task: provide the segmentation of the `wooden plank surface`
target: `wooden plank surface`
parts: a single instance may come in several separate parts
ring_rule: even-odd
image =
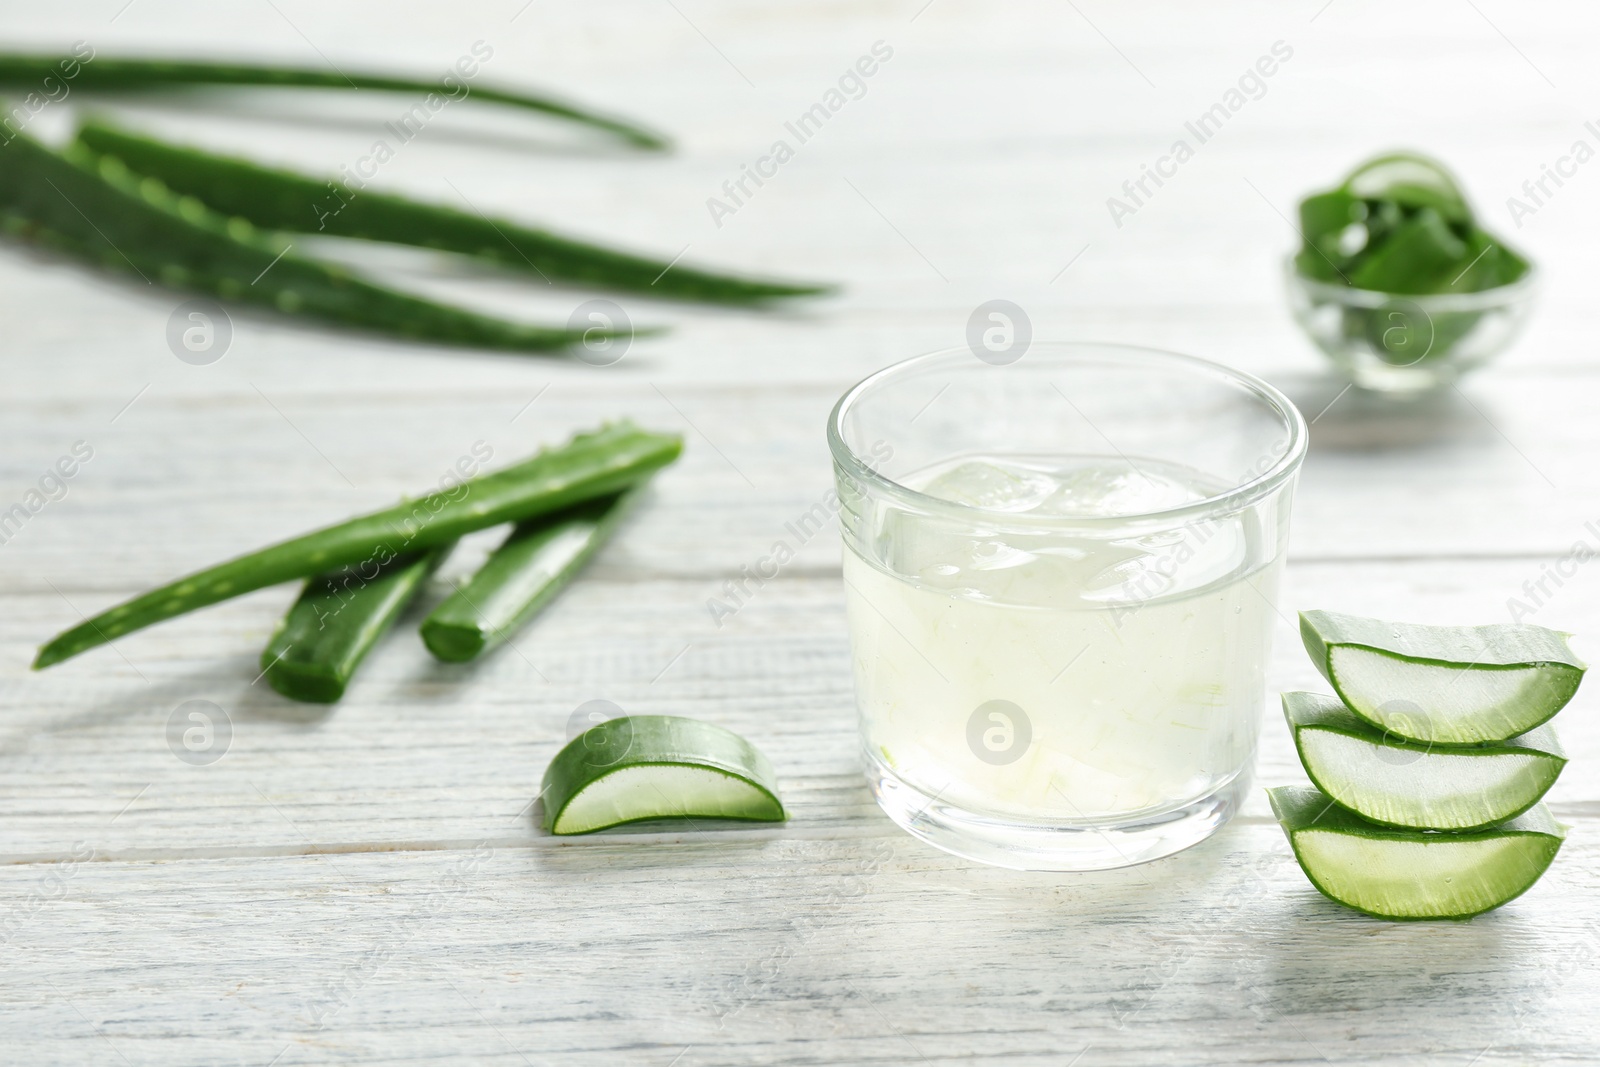
[[[877,812],[860,778],[835,534],[821,535],[722,628],[704,604],[830,486],[822,420],[849,383],[894,359],[958,343],[972,308],[995,295],[1020,302],[1042,338],[1119,340],[1204,354],[1269,377],[1318,418],[1298,497],[1283,613],[1314,606],[1427,621],[1495,620],[1577,540],[1599,548],[1600,363],[1595,358],[1600,170],[1583,170],[1517,229],[1503,203],[1587,131],[1598,12],[1573,3],[1012,4],[957,0],[754,6],[727,0],[238,5],[112,0],[0,13],[10,45],[151,51],[441,69],[479,39],[496,49],[484,78],[551,87],[672,131],[680,151],[649,159],[583,145],[561,130],[450,110],[382,171],[384,185],[700,261],[847,283],[840,298],[785,312],[710,311],[619,297],[634,321],[675,327],[606,368],[397,345],[239,312],[229,353],[207,368],[179,363],[163,339],[176,298],[9,247],[0,252],[0,510],[80,440],[95,452],[57,499],[0,547],[0,1032],[9,1060],[29,1063],[1036,1064],[1510,1064],[1600,1061],[1600,777],[1596,697],[1583,692],[1559,722],[1572,762],[1551,797],[1570,839],[1547,878],[1504,911],[1464,924],[1383,924],[1339,910],[1309,888],[1259,797],[1213,841],[1158,864],[1088,876],[1020,875],[955,860],[902,834]],[[473,668],[435,665],[402,629],[335,709],[304,709],[254,685],[256,655],[292,590],[273,589],[152,629],[38,676],[25,669],[34,645],[78,617],[196,565],[424,488],[480,440],[504,463],[577,428],[620,415],[687,434],[689,450],[586,576],[507,650]],[[1485,217],[1545,268],[1543,303],[1526,337],[1501,363],[1433,402],[1399,407],[1344,394],[1288,319],[1279,272],[1296,236],[1280,213],[1366,153],[1396,144],[1435,150],[1460,168]],[[693,714],[741,730],[772,756],[794,818],[781,828],[616,834],[559,843],[538,831],[526,809],[577,705],[598,697],[633,711]],[[300,100],[220,98],[119,108],[124,120],[275,162],[325,170],[364,153],[400,100],[360,98],[341,113]],[[1295,56],[1159,196],[1116,228],[1104,203],[1278,40]],[[879,40],[895,55],[781,174],[718,228],[704,203]],[[511,315],[560,320],[589,295],[480,276],[428,257],[338,251],[391,278]],[[167,745],[168,718],[196,698],[224,708],[232,731],[226,755],[207,767],[180,762]],[[1575,632],[1586,655],[1600,631],[1600,587],[1588,565],[1542,597],[1536,621]],[[1269,713],[1257,777],[1267,786],[1301,780],[1284,727]],[[1271,690],[1318,685],[1284,621],[1268,676]],[[63,134],[71,108],[53,105],[36,129]],[[486,545],[478,538],[448,566],[464,574]]]

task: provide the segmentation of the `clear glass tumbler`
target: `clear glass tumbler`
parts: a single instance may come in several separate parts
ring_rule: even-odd
[[[1040,343],[1004,365],[974,347],[932,353],[888,367],[846,392],[830,416],[828,435],[841,505],[846,593],[861,734],[870,786],[887,815],[912,834],[957,855],[1016,869],[1089,871],[1163,857],[1206,838],[1232,816],[1249,784],[1265,697],[1264,679],[1294,483],[1306,448],[1307,425],[1289,399],[1261,380],[1197,358],[1117,345]]]

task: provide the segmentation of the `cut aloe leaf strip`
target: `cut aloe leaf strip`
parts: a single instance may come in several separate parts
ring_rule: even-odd
[[[461,662],[470,660],[504,641],[548,604],[576,575],[606,541],[640,492],[636,489],[620,496],[602,499],[554,517],[519,524],[471,578],[435,608],[420,626],[425,647],[442,661]]]
[[[1535,805],[1556,780],[1567,761],[1549,724],[1503,742],[1467,747],[1446,747],[1406,741],[1384,733],[1358,718],[1335,697],[1293,691],[1282,695],[1283,707],[1300,759],[1313,783],[1339,805],[1371,821],[1395,827],[1449,831],[1477,830],[1512,819]]]
[[[775,773],[765,756],[745,739],[727,729],[703,721],[674,716],[648,715],[619,717],[598,724],[573,740],[553,759],[544,777],[542,793],[546,828],[556,835],[584,834],[627,823],[664,818],[711,818],[756,821],[783,821],[787,816],[778,795]]]
[[[1389,622],[1322,611],[1301,613],[1301,637],[1312,660],[1352,712],[1378,728],[1403,739],[1448,745],[1503,741],[1529,731],[1551,719],[1573,697],[1587,668],[1568,646],[1565,634],[1532,624],[1504,624],[1470,627],[1448,627]]]
[[[1565,832],[1540,804],[1512,821],[1471,833],[1442,833],[1380,826],[1344,810],[1315,788],[1282,787],[1268,790],[1272,808],[1288,838],[1299,865],[1315,887],[1330,899],[1372,916],[1392,920],[1463,919],[1498,908],[1528,890],[1544,873],[1560,848]]]
[[[288,698],[306,702],[331,703],[339,700],[361,663],[420,591],[428,578],[453,548],[453,542],[434,549],[314,577],[307,582],[301,594],[280,623],[261,656],[261,669],[272,688]]]

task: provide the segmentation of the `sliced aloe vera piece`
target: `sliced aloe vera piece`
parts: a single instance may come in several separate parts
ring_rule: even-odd
[[[1409,209],[1433,208],[1449,222],[1465,225],[1472,223],[1472,212],[1460,187],[1448,170],[1435,160],[1412,153],[1396,153],[1375,158],[1357,168],[1346,180],[1344,190],[1355,196],[1370,200],[1387,200]]]
[[[1537,803],[1558,777],[1566,761],[1552,728],[1547,725],[1506,741],[1470,747],[1439,747],[1401,740],[1387,735],[1356,717],[1336,698],[1310,693],[1284,693],[1281,700],[1301,761],[1314,784],[1340,805],[1369,820],[1391,826],[1417,829],[1459,831],[1481,829],[1516,817]]]
[[[1301,613],[1301,637],[1313,661],[1353,713],[1401,739],[1440,744],[1470,744],[1503,741],[1529,731],[1551,719],[1574,696],[1586,668],[1567,645],[1565,634],[1530,624],[1506,624],[1472,627],[1447,627],[1397,623],[1319,611]]]
[[[555,835],[582,834],[637,821],[671,817],[782,821],[787,817],[777,792],[776,777],[766,757],[741,736],[711,723],[674,716],[627,716],[604,721],[575,738],[553,759],[543,779],[545,826]]]
[[[1272,807],[1290,842],[1299,865],[1315,887],[1330,899],[1370,915],[1387,919],[1464,919],[1497,908],[1525,892],[1543,875],[1559,849],[1565,833],[1541,804],[1511,821],[1470,833],[1443,833],[1380,826],[1347,812],[1315,788],[1282,787],[1268,790]]]
[[[637,488],[620,496],[591,501],[563,514],[520,523],[465,585],[459,587],[422,622],[420,632],[426,647],[439,659],[452,662],[466,662],[503,642],[553,600],[604,544],[638,494]]]

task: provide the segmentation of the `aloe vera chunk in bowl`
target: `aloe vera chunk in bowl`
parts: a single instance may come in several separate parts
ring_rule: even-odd
[[[1317,787],[1342,807],[1375,823],[1404,828],[1450,831],[1478,830],[1517,817],[1539,801],[1558,777],[1567,760],[1548,724],[1503,742],[1467,747],[1444,747],[1410,742],[1388,735],[1356,717],[1338,699],[1313,693],[1284,693],[1283,706],[1302,764]]]
[[[602,722],[579,735],[558,753],[545,773],[542,792],[546,827],[555,835],[582,834],[637,821],[666,818],[713,818],[755,821],[784,821],[786,814],[777,792],[775,773],[765,756],[744,738],[713,723],[675,716],[624,716]]]
[[[1499,907],[1527,891],[1547,869],[1561,845],[1565,833],[1541,804],[1513,820],[1469,833],[1444,833],[1380,826],[1344,810],[1317,789],[1300,787],[1284,787],[1268,790],[1272,807],[1306,876],[1319,891],[1332,900],[1375,917],[1398,920],[1465,919]]]
[[[1574,696],[1586,668],[1566,643],[1566,634],[1531,624],[1504,624],[1470,627],[1446,627],[1390,622],[1323,611],[1301,613],[1301,637],[1312,660],[1351,711],[1380,730],[1406,740],[1454,746],[1504,741],[1525,733],[1551,719]]]
[[[1446,384],[1505,350],[1525,322],[1536,291],[1536,273],[1527,259],[1479,223],[1459,184],[1442,163],[1407,151],[1378,157],[1354,169],[1338,187],[1306,197],[1298,208],[1302,246],[1289,262],[1288,285],[1292,311],[1304,331],[1357,386],[1387,394],[1417,394]]]

